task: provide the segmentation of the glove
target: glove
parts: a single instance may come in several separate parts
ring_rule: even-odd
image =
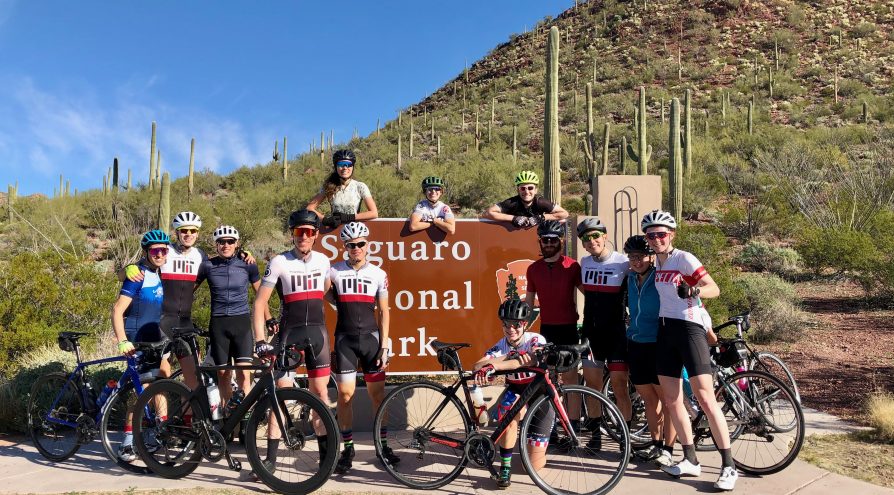
[[[533,227],[537,226],[541,223],[545,222],[545,218],[542,214],[537,216],[529,217],[528,220],[528,226]]]
[[[142,280],[142,272],[138,266],[134,264],[130,264],[125,267],[125,275],[128,280],[134,281],[138,281]]]
[[[699,295],[700,291],[698,287],[691,286],[683,280],[681,280],[677,288],[677,293],[680,298],[684,299],[692,297],[696,297]]]
[[[119,352],[126,356],[132,355],[135,351],[135,347],[129,340],[125,340],[118,343],[117,347]]]
[[[340,216],[341,223],[344,224],[352,222],[354,222],[356,218],[356,214],[349,214],[341,213]]]
[[[388,353],[389,349],[385,348],[381,348],[378,352],[376,356],[375,360],[381,362],[380,368],[385,368],[388,364],[389,360]]]
[[[250,264],[254,264],[255,259],[252,253],[247,249],[240,249],[238,253],[238,258]]]
[[[268,331],[275,332],[276,326],[277,328],[279,321],[275,318],[271,318],[265,321],[265,325]]]
[[[431,223],[434,221],[434,218],[430,211],[426,211],[426,212],[422,214],[421,220],[422,222]]]
[[[477,382],[488,382],[492,381],[493,374],[496,372],[495,367],[491,364],[487,364],[475,372],[475,378]]]
[[[528,221],[527,217],[519,216],[514,216],[512,220],[512,225],[518,228],[523,228],[527,226],[528,225],[527,221]]]
[[[255,343],[255,352],[259,357],[263,357],[271,355],[274,351],[274,347],[265,341],[260,340]]]
[[[338,212],[334,212],[332,215],[323,218],[321,222],[322,225],[330,228],[334,228],[338,226],[341,222],[341,216]]]

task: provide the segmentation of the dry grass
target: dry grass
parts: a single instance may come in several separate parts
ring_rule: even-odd
[[[877,429],[876,434],[878,438],[894,444],[894,396],[883,393],[877,393],[870,397],[867,406],[868,417],[870,425]]]
[[[863,480],[877,485],[894,488],[894,478],[890,474],[894,469],[894,444],[880,440],[877,436],[870,433],[856,433],[844,435],[826,435],[822,436],[812,435],[806,439],[799,456],[803,460],[809,462],[829,471],[849,477]]]

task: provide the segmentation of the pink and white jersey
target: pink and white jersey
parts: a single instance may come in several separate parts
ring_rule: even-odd
[[[330,266],[329,259],[321,253],[312,250],[307,261],[297,258],[293,250],[278,255],[271,260],[262,279],[262,287],[276,287],[283,302],[281,325],[285,326],[302,326],[325,325],[323,298]]]
[[[194,299],[194,290],[200,265],[207,257],[203,251],[194,247],[185,252],[181,246],[173,245],[169,250],[166,262],[161,268],[161,278],[165,296],[163,302],[162,315],[175,315],[181,318],[190,318]]]
[[[547,343],[546,339],[540,334],[532,332],[525,332],[522,336],[520,343],[516,346],[511,346],[504,337],[485,353],[485,357],[492,359],[498,358],[506,355],[513,351],[520,353],[531,353],[535,347],[542,347]],[[526,384],[532,381],[536,375],[532,373],[523,372],[510,374],[506,376],[509,383],[518,384]]]
[[[413,213],[419,215],[424,222],[430,222],[436,218],[447,219],[454,218],[451,208],[443,202],[439,201],[432,205],[428,199],[422,199],[414,208]]]
[[[703,309],[701,301],[698,297],[681,299],[676,292],[681,280],[685,280],[687,284],[694,286],[707,274],[706,270],[693,254],[675,248],[664,263],[656,260],[655,284],[660,300],[659,316],[689,321],[704,326]]]
[[[379,331],[375,313],[375,307],[379,298],[383,296],[387,297],[388,289],[388,282],[387,275],[382,269],[367,262],[360,268],[356,270],[349,265],[347,261],[341,261],[330,268],[328,275],[335,290],[338,316],[335,334],[362,335]]]

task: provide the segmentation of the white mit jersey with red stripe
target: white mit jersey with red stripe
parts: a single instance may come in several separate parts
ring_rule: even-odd
[[[690,321],[703,326],[705,325],[701,300],[697,297],[693,298],[680,298],[676,292],[681,280],[694,287],[708,273],[701,263],[693,254],[675,248],[670,254],[665,262],[656,259],[655,285],[660,299],[659,316]]]
[[[375,315],[375,306],[378,299],[383,296],[387,297],[388,289],[388,281],[386,272],[380,268],[367,262],[363,266],[356,270],[344,260],[332,266],[329,271],[329,277],[336,294],[338,317],[335,334],[360,335],[379,331]]]
[[[325,325],[325,317],[323,311],[323,297],[325,289],[325,283],[330,267],[329,259],[321,253],[312,251],[306,261],[296,257],[294,251],[288,251],[274,257],[270,262],[262,279],[262,285],[266,287],[276,287],[283,301],[283,324],[288,326],[295,325],[305,326],[310,325]]]

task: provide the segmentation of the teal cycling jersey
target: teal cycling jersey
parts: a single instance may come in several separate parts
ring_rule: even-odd
[[[626,331],[627,338],[639,343],[649,343],[656,342],[659,323],[660,298],[655,285],[655,269],[651,268],[640,286],[637,280],[638,273],[629,271],[627,282],[627,300],[630,319],[630,323]]]

